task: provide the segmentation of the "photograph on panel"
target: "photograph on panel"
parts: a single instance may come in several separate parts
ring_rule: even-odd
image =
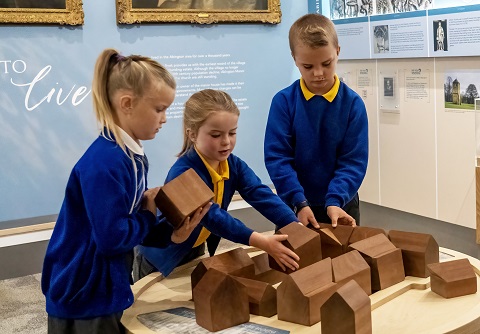
[[[480,70],[476,69],[466,70],[450,71],[445,73],[444,89],[445,109],[475,110],[475,99],[479,99],[480,79]]]
[[[394,78],[392,77],[384,77],[384,92],[383,96],[386,97],[394,97]]]
[[[447,36],[447,20],[434,20],[433,23],[433,33],[434,51],[448,51]]]
[[[183,9],[206,10],[268,10],[268,0],[132,0],[132,8],[148,8],[171,9]]]
[[[374,45],[374,53],[389,53],[389,30],[388,25],[379,25],[374,27],[373,31],[374,39],[373,41]]]
[[[334,20],[337,19],[341,19],[345,18],[345,9],[346,3],[345,5],[345,0],[330,0],[330,19]]]

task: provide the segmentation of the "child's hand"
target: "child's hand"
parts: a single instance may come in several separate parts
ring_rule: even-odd
[[[159,189],[160,190],[160,187],[149,189],[144,192],[143,196],[142,205],[142,209],[147,210],[151,212],[156,216],[157,212],[157,208],[155,202],[155,198],[158,193]]]
[[[175,243],[181,243],[185,241],[189,237],[191,233],[200,222],[205,215],[209,210],[213,203],[209,202],[202,208],[197,209],[197,210],[192,217],[187,217],[181,227],[173,231],[171,238],[171,241]]]
[[[297,261],[300,259],[297,254],[282,244],[282,241],[287,239],[289,237],[286,235],[277,235],[277,234],[266,236],[261,234],[257,232],[253,232],[252,236],[250,238],[250,245],[259,248],[263,250],[273,257],[280,267],[285,271],[287,266],[290,270],[295,270],[299,268]]]
[[[339,207],[335,206],[328,206],[327,209],[327,214],[330,218],[332,223],[332,227],[336,227],[337,225],[338,224],[343,225],[356,226],[356,222],[354,218],[347,214],[344,210]]]
[[[321,227],[320,226],[316,220],[312,210],[309,206],[306,206],[299,211],[297,215],[299,221],[305,226],[309,225],[309,224],[313,225],[314,228],[318,229]]]

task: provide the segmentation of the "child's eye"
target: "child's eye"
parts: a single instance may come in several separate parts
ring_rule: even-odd
[[[158,113],[164,112],[166,108],[157,108],[156,111]]]
[[[231,136],[235,136],[236,134],[236,132],[232,132],[228,134]]]
[[[324,64],[323,65],[324,67],[328,67],[332,64],[331,63],[331,62]]]
[[[312,65],[304,65],[304,68],[307,69],[311,69],[312,67]]]
[[[212,134],[211,137],[214,138],[218,138],[221,136],[218,134]]]

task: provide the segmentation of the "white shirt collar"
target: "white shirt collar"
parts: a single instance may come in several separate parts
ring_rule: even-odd
[[[118,127],[117,128],[119,129],[120,135],[126,146],[131,151],[135,154],[144,156],[144,149],[142,145],[138,143],[127,134],[122,128]]]

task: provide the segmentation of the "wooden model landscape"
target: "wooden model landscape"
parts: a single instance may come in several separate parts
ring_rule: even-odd
[[[191,216],[198,208],[202,207],[210,201],[214,195],[211,190],[192,168],[189,169],[161,187],[155,199],[155,202],[160,211],[164,214],[167,219],[175,228],[179,228],[184,222],[186,217]]]

